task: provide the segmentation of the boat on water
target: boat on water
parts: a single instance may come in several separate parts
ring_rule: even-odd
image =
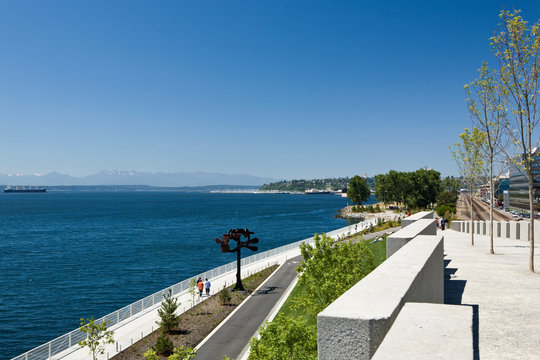
[[[11,187],[9,186],[4,189],[4,193],[44,193],[46,192],[46,188],[34,187]]]
[[[309,190],[305,190],[304,194],[331,194],[331,192],[332,191],[328,190],[310,189]]]

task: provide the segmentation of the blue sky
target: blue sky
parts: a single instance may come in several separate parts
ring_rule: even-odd
[[[497,24],[501,7],[522,9],[524,17],[533,23],[540,18],[540,1],[209,1],[0,1],[0,154],[0,173],[46,173],[54,171],[82,177],[108,168],[155,172],[200,171],[248,174],[286,179],[349,176],[366,173],[370,176],[392,169],[410,171],[427,165],[448,176],[458,172],[447,148],[470,123],[466,110],[463,85],[471,81],[484,60],[494,64],[488,40]]]

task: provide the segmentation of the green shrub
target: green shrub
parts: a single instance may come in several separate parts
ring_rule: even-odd
[[[157,353],[164,356],[168,356],[172,354],[174,346],[171,340],[167,338],[164,334],[163,334],[158,337],[158,338],[153,348]]]
[[[365,241],[349,242],[337,242],[323,234],[314,236],[314,245],[306,244],[300,245],[303,261],[297,268],[299,275],[298,283],[294,291],[296,295],[289,299],[289,315],[280,314],[270,323],[266,323],[259,331],[260,339],[254,338],[250,341],[251,346],[249,360],[269,360],[302,359],[313,360],[317,359],[317,342],[316,315],[324,308],[370,272],[376,266],[374,255]],[[384,254],[385,248],[384,243],[376,244]]]
[[[219,300],[221,305],[227,305],[231,301],[231,297],[229,292],[226,288],[225,285],[222,290],[219,293]]]
[[[143,355],[147,360],[159,360],[161,359],[157,356],[156,351],[151,348],[147,350]]]
[[[264,325],[259,331],[260,339],[254,337],[250,342],[250,351],[249,360],[285,360],[294,359],[317,360],[317,332],[315,326],[308,326],[301,321],[280,315],[278,315],[273,321]]]
[[[436,212],[439,217],[445,216],[446,213],[451,213],[455,214],[456,213],[456,209],[457,208],[446,205],[440,205],[436,208]]]
[[[184,347],[183,345],[178,348],[175,347],[172,355],[168,357],[168,360],[189,360],[195,357],[197,351],[190,347]]]

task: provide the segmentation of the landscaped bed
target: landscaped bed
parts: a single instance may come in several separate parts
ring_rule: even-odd
[[[221,305],[219,297],[219,292],[203,301],[187,311],[180,316],[180,325],[172,333],[166,336],[173,342],[174,347],[194,347],[199,343],[211,332],[245,299],[265,280],[269,277],[278,266],[276,265],[254,274],[242,280],[246,292],[230,292],[232,285],[226,289],[230,293],[231,299],[226,305]],[[156,343],[157,338],[161,335],[161,330],[156,326],[157,330],[135,343],[112,358],[114,360],[144,360],[143,354]],[[167,357],[161,357],[163,360]]]

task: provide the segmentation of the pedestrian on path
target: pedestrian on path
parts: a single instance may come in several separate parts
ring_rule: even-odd
[[[210,296],[210,291],[211,285],[210,281],[206,278],[205,287],[207,297],[208,296]]]
[[[203,294],[204,283],[203,282],[201,278],[199,278],[197,282],[197,287],[199,291],[199,297],[201,298]]]

